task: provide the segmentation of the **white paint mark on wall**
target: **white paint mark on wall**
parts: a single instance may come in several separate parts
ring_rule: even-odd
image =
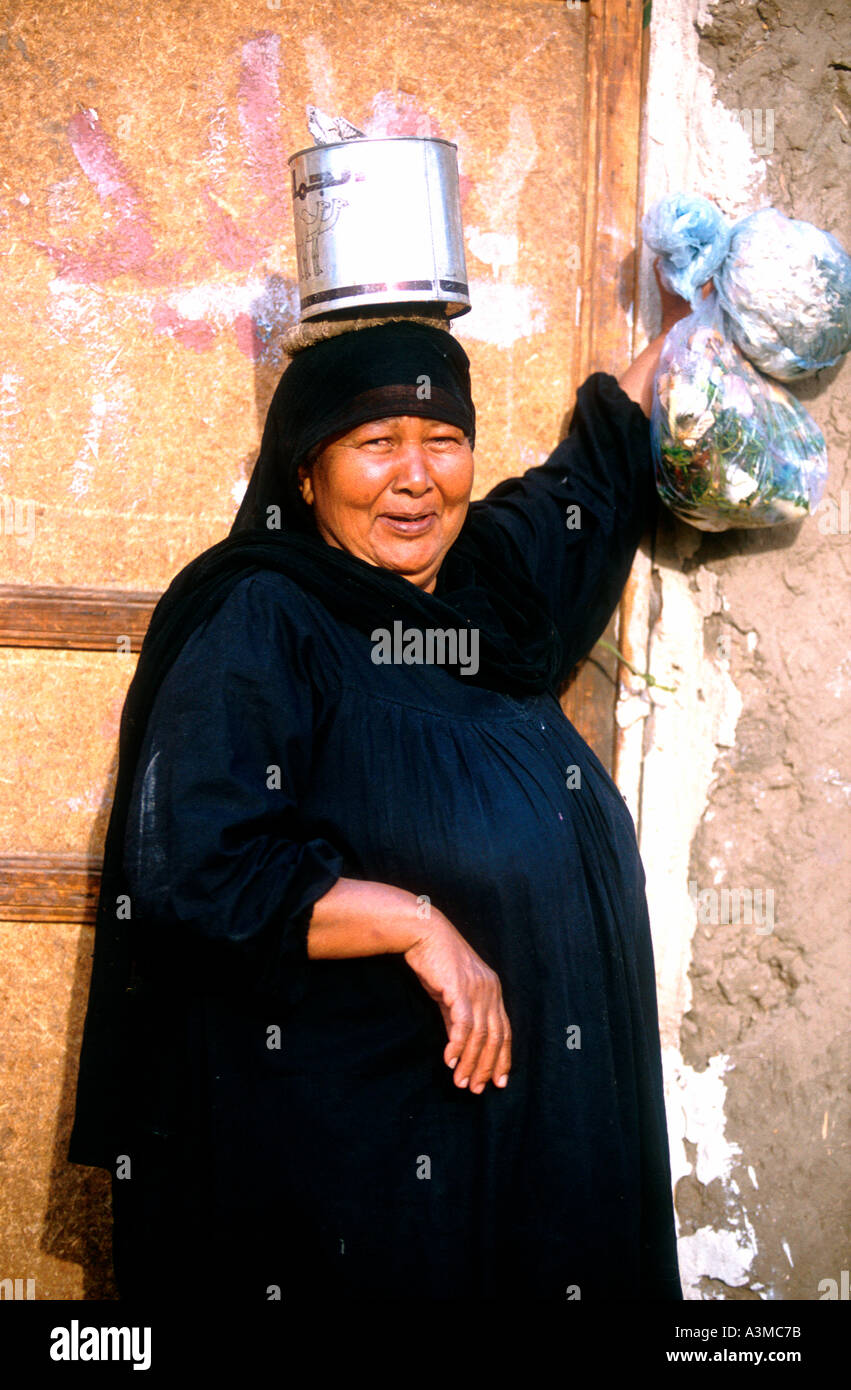
[[[536,166],[540,149],[529,112],[522,103],[515,103],[510,109],[506,144],[496,164],[498,172],[492,179],[481,182],[477,189],[477,203],[484,211],[488,226],[466,226],[465,237],[474,256],[493,267],[496,274],[517,264],[520,244],[519,229],[520,202],[526,177]],[[510,347],[518,339],[546,330],[546,312],[543,304],[536,300],[528,287],[511,282],[471,281],[470,291],[473,309],[459,326],[459,336],[486,342],[502,348]],[[509,429],[513,394],[509,389]]]
[[[540,150],[533,122],[526,107],[521,103],[514,103],[510,110],[507,142],[495,165],[496,172],[493,179],[480,181],[477,191],[477,199],[480,206],[486,210],[492,227],[504,231],[512,227],[516,233],[518,226],[520,202],[526,177],[536,166]]]
[[[46,324],[48,330],[62,343],[73,343],[78,347],[81,337],[87,346],[102,338],[105,330],[104,297],[101,289],[57,276],[47,283],[51,298],[47,305]],[[117,332],[114,338],[117,344],[121,339]],[[124,327],[113,323],[112,328]]]
[[[78,501],[90,492],[102,445],[109,440],[111,467],[119,465],[133,444],[126,429],[128,400],[132,390],[130,382],[116,366],[126,341],[127,324],[137,318],[139,302],[144,304],[145,319],[150,319],[151,301],[138,296],[116,295],[109,298],[109,312],[105,312],[103,288],[55,278],[47,284],[50,293],[45,318],[45,336],[64,344],[73,343],[84,355],[80,370],[90,383],[91,393],[89,414],[72,467],[69,491]]]
[[[681,1279],[686,1298],[701,1298],[700,1287],[702,1278],[717,1279],[732,1287],[747,1285],[750,1268],[757,1253],[756,1237],[752,1226],[745,1217],[742,1230],[725,1229],[717,1230],[705,1225],[692,1234],[679,1240],[678,1249]]]
[[[470,298],[473,302],[473,309],[457,322],[457,335],[462,343],[464,338],[470,338],[477,342],[491,343],[496,347],[509,347],[520,338],[526,338],[546,332],[546,306],[528,285],[498,284],[482,279],[470,283]]]
[[[616,721],[620,729],[632,728],[639,721],[645,720],[652,709],[649,698],[646,691],[620,698],[616,707]]]
[[[718,576],[700,565],[689,576],[667,565],[656,570],[663,605],[648,645],[646,634],[629,628],[628,645],[635,652],[648,650],[649,668],[662,685],[677,687],[673,692],[654,685],[648,694],[653,712],[653,741],[642,757],[640,848],[647,875],[647,894],[656,960],[662,1045],[678,1047],[682,1017],[692,1003],[688,969],[697,912],[688,892],[690,848],[704,809],[719,748],[733,746],[742,700],[723,661],[706,653],[703,632],[704,620],[721,610]],[[641,724],[624,730],[623,740],[643,742]],[[640,755],[633,748],[633,767]]]
[[[303,39],[302,44],[309,81],[310,102],[331,114],[348,114],[337,110],[337,88],[332,57],[324,42],[318,35],[310,34]],[[296,148],[308,142],[304,139]]]
[[[500,348],[511,347],[518,339],[546,332],[547,314],[545,305],[528,286],[518,286],[509,282],[499,283],[483,281],[471,281],[470,290],[473,309],[458,322],[458,340],[470,339],[489,343]]]
[[[22,377],[13,370],[5,370],[0,375],[0,468],[8,469],[11,462],[16,430],[16,422],[21,410],[20,397],[20,388],[22,384]]]
[[[83,434],[83,445],[74,463],[72,477],[69,489],[74,496],[78,498],[86,494],[89,490],[94,472],[94,464],[91,459],[98,461],[100,439],[107,413],[107,403],[105,395],[100,391],[93,394],[88,424]]]
[[[519,241],[516,234],[508,235],[497,232],[482,232],[478,227],[469,226],[465,227],[465,241],[470,251],[480,260],[492,266],[497,275],[503,267],[513,266],[517,263],[519,252]]]
[[[78,190],[80,179],[78,175],[72,175],[67,178],[50,183],[47,192],[47,204],[51,225],[58,227],[65,227],[72,223],[79,215],[80,200]]]
[[[255,276],[240,283],[224,283],[216,280],[202,281],[167,295],[167,303],[179,314],[190,321],[203,320],[223,326],[231,324],[239,315],[249,313],[259,325],[263,316],[276,315],[278,323],[291,322],[298,317],[299,305],[297,291],[288,289],[282,281]]]
[[[826,690],[838,699],[842,699],[846,693],[851,675],[851,656],[845,656],[835,669],[834,673],[825,683]]]
[[[741,1152],[738,1146],[726,1140],[724,1109],[726,1086],[723,1078],[731,1068],[730,1058],[724,1053],[711,1058],[705,1071],[697,1072],[685,1063],[677,1049],[670,1047],[663,1052],[663,1063],[673,1112],[669,1118],[673,1180],[692,1172],[692,1166],[686,1155],[684,1141],[694,1144],[697,1150],[694,1171],[698,1181],[705,1185],[717,1179],[727,1183],[730,1178],[733,1164]],[[674,1117],[679,1109],[678,1125]],[[677,1150],[675,1144],[678,1139],[681,1147]]]
[[[103,797],[103,787],[89,787],[83,794],[70,797],[65,799],[64,804],[71,812],[90,815],[97,812],[101,808]]]
[[[648,147],[647,154],[646,205],[667,191],[694,190],[713,201],[730,217],[737,217],[756,207],[764,191],[766,164],[758,157],[743,123],[716,98],[713,73],[699,58],[700,36],[696,21],[701,13],[706,21],[711,9],[695,0],[654,0],[651,30],[650,77],[646,110]],[[648,266],[652,258],[645,253]]]
[[[726,1075],[731,1069],[730,1057],[722,1053],[711,1058],[705,1070],[699,1072],[685,1064],[677,1047],[663,1048],[663,1066],[667,1098],[669,1138],[673,1184],[692,1173],[703,1186],[719,1181],[725,1194],[726,1223],[719,1229],[703,1226],[677,1240],[681,1277],[685,1298],[702,1298],[701,1281],[707,1277],[735,1287],[745,1285],[757,1248],[755,1233],[732,1172],[741,1157],[741,1148],[725,1136]],[[686,1142],[696,1147],[694,1165],[688,1157]],[[748,1169],[753,1185],[757,1185],[753,1168]]]
[[[851,799],[851,783],[844,781],[838,769],[818,767],[815,773],[825,786],[826,790],[825,797],[828,802],[834,804],[844,804]],[[839,796],[832,791],[833,786],[839,790]]]
[[[207,146],[203,155],[203,159],[214,187],[225,187],[228,180],[228,133],[229,113],[225,104],[220,104],[211,111],[208,129]]]

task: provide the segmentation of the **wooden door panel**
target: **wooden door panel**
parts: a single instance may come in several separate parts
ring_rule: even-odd
[[[280,335],[298,311],[286,155],[306,143],[305,102],[346,115],[370,133],[442,135],[458,142],[472,313],[456,321],[456,334],[470,353],[479,420],[476,493],[544,458],[559,437],[579,384],[592,369],[621,372],[632,352],[644,14],[640,0],[593,0],[580,6],[547,0],[446,0],[438,6],[368,0],[332,7],[217,0],[190,11],[156,0],[134,13],[131,33],[123,7],[90,3],[39,12],[12,0],[12,23],[32,61],[12,44],[7,69],[17,96],[0,107],[0,143],[14,196],[0,233],[9,269],[1,326],[7,368],[0,378],[0,442],[4,452],[0,645],[40,649],[32,673],[70,702],[84,693],[56,685],[55,650],[98,652],[98,674],[86,688],[87,716],[105,746],[80,748],[82,785],[104,764],[119,669],[125,687],[138,647],[156,596],[187,559],[226,533],[257,449],[265,410],[281,370]],[[17,920],[91,920],[103,813],[80,816],[78,841],[57,856],[49,841],[23,852],[14,831],[14,797],[27,795],[20,773],[27,757],[50,758],[50,719],[34,748],[22,691],[14,688],[6,704],[7,747],[4,757],[7,895],[0,912]],[[615,659],[600,651],[580,670],[565,697],[565,710],[611,770],[614,754]]]

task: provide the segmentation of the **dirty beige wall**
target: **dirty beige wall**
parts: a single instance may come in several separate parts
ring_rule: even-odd
[[[186,561],[227,532],[257,451],[261,421],[281,369],[280,334],[297,314],[287,155],[307,143],[305,103],[344,114],[369,134],[436,135],[457,141],[473,312],[457,325],[470,354],[480,418],[477,492],[547,456],[576,390],[572,370],[582,194],[580,161],[585,17],[580,7],[533,0],[312,4],[267,0],[34,3],[7,0],[0,23],[0,243],[5,271],[0,328],[0,560],[5,584],[160,590]],[[106,1175],[64,1163],[91,951],[91,930],[55,923],[0,923],[4,961],[0,1277],[31,1280],[39,1299],[112,1296]],[[0,824],[5,855],[98,854],[108,811],[118,719],[133,662],[116,633],[116,654],[1,650],[0,665],[4,734],[0,779]]]
[[[837,1295],[849,1266],[848,1027],[851,992],[848,865],[851,854],[851,660],[847,617],[851,563],[851,362],[846,360],[794,389],[824,431],[831,463],[825,501],[801,526],[709,536],[669,519],[652,559],[641,558],[643,603],[632,634],[658,680],[677,686],[676,694],[626,687],[618,712],[625,738],[640,750],[635,790],[656,947],[682,1274],[689,1299],[814,1300]],[[655,1],[645,153],[645,203],[679,188],[705,193],[734,218],[771,202],[788,215],[813,221],[851,248],[851,11],[845,4],[790,0]],[[654,296],[647,292],[646,323],[652,323]]]

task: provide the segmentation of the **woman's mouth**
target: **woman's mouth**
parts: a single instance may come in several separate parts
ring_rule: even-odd
[[[412,536],[418,536],[426,533],[436,521],[436,514],[432,511],[421,513],[411,514],[401,513],[397,514],[385,513],[380,515],[380,519],[399,535]]]

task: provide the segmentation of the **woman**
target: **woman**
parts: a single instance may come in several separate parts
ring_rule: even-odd
[[[339,335],[298,353],[282,377],[269,411],[258,461],[230,537],[189,564],[157,606],[124,711],[118,784],[110,822],[71,1158],[113,1171],[116,1276],[122,1296],[302,1296],[679,1298],[652,958],[642,870],[632,820],[612,780],[561,711],[554,692],[603,631],[657,505],[646,416],[659,338],[621,379],[597,372],[580,388],[568,436],[545,463],[471,503],[475,419],[466,354],[444,329],[417,323],[389,323]],[[668,297],[666,326],[688,308]]]

